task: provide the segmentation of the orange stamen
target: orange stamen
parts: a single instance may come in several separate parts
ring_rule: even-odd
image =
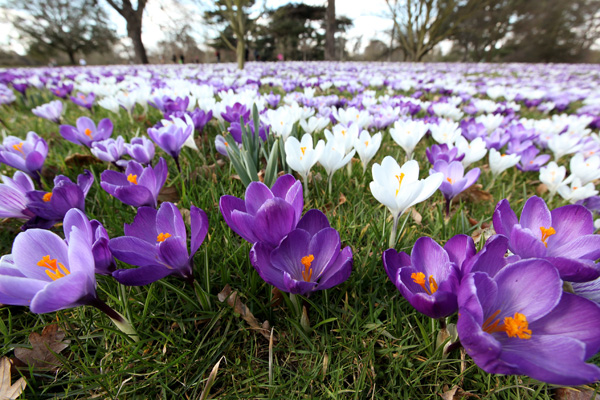
[[[310,254],[310,255],[302,257],[301,262],[303,265],[305,269],[301,273],[304,280],[304,281],[309,282],[312,277],[313,271],[311,267],[311,265],[314,260],[314,255]]]
[[[137,175],[131,174],[129,174],[127,178],[128,181],[136,185],[138,184],[137,179]]]
[[[52,195],[53,195],[52,192],[47,192],[49,193],[45,193],[42,198],[44,202],[48,202],[51,201]]]
[[[157,237],[157,242],[162,242],[166,240],[168,238],[172,236],[170,233],[160,233]]]
[[[524,315],[515,311],[514,317],[505,317],[502,324],[497,317],[502,311],[498,310],[487,318],[481,328],[486,332],[490,334],[497,332],[505,332],[510,337],[517,337],[520,339],[530,339],[532,332],[528,327],[528,321]]]
[[[453,180],[452,179],[448,177],[449,178],[446,178],[449,183],[452,184],[453,182]]]
[[[396,175],[396,177],[398,180],[398,189],[396,191],[396,196],[398,195],[402,182],[405,176],[405,174],[404,173],[400,173],[400,175]]]
[[[557,233],[553,227],[546,228],[544,227],[540,227],[541,233],[542,233],[542,237],[541,239],[544,244],[546,247],[548,246],[547,241],[549,238],[551,236]]]
[[[51,259],[50,255],[46,255],[36,264],[41,267],[48,269],[45,272],[53,281],[60,278],[64,277],[70,274],[70,272],[63,264],[59,262],[55,259]]]
[[[22,148],[23,146],[23,142],[21,142],[12,146],[14,150],[21,152],[25,157],[25,154]]]
[[[88,128],[86,128],[84,132],[85,135],[91,138],[93,137],[92,135],[92,131]]]
[[[438,289],[438,285],[432,275],[430,275],[428,280],[429,288],[427,287],[426,282],[426,275],[421,272],[416,273],[412,273],[411,276],[414,282],[421,286],[428,295],[434,294]]]

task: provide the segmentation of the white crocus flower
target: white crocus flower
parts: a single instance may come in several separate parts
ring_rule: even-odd
[[[571,154],[579,151],[582,147],[581,141],[579,136],[566,134],[559,135],[555,135],[549,139],[547,145],[554,154],[556,162],[563,156],[567,154]]]
[[[328,192],[331,194],[332,177],[335,172],[349,163],[356,151],[352,150],[350,153],[346,154],[345,149],[345,144],[334,139],[328,140],[322,153],[319,159],[319,163],[325,168],[328,178]]]
[[[459,152],[465,155],[462,161],[463,167],[467,168],[467,167],[476,162],[484,158],[487,153],[487,148],[485,143],[481,137],[475,138],[472,142],[468,142],[466,138],[461,136],[456,139],[455,146],[458,148]]]
[[[283,107],[276,110],[267,110],[266,116],[271,127],[272,133],[279,137],[282,137],[283,141],[286,141],[289,135],[291,134],[295,120],[292,114],[287,109]]]
[[[308,192],[307,178],[311,168],[319,161],[325,147],[325,144],[323,140],[318,140],[316,147],[313,148],[313,140],[311,134],[304,134],[301,139],[301,141],[294,137],[289,137],[285,144],[286,161],[290,168],[300,174],[303,179],[305,196],[307,198]]]
[[[412,159],[414,150],[419,142],[427,132],[430,127],[422,121],[408,120],[399,120],[394,123],[393,128],[390,128],[390,133],[395,142],[406,152],[406,159]]]
[[[105,97],[98,101],[98,105],[105,109],[114,113],[119,114],[120,109],[120,105],[119,104],[115,98],[111,96],[107,96],[109,97]]]
[[[572,181],[571,186],[564,185],[558,188],[558,192],[563,198],[571,203],[575,203],[578,201],[583,200],[596,195],[599,193],[595,188],[594,183],[589,183],[585,185],[582,184],[580,179],[576,177]]]
[[[540,168],[539,180],[544,184],[545,184],[550,194],[550,199],[554,196],[560,187],[564,186],[569,182],[565,180],[566,172],[566,168],[563,166],[559,166],[556,162],[552,161],[545,166]]]
[[[376,163],[372,167],[373,182],[370,183],[370,188],[372,193],[375,198],[389,209],[393,217],[393,226],[389,244],[390,248],[395,247],[397,226],[399,218],[408,208],[429,198],[438,189],[442,182],[443,178],[443,173],[435,173],[424,179],[419,180],[419,166],[416,160],[410,160],[401,166],[390,156],[386,156],[380,165]]]
[[[371,136],[367,130],[363,130],[360,134],[355,140],[354,147],[359,156],[363,165],[363,174],[366,172],[367,166],[378,150],[381,144],[382,134],[379,132]]]
[[[432,104],[432,108],[436,116],[444,118],[448,118],[457,121],[461,119],[464,114],[462,111],[453,104],[447,103],[436,103]]]
[[[345,154],[349,153],[353,149],[355,141],[359,135],[359,128],[357,124],[353,124],[348,127],[338,124],[333,126],[333,133],[328,130],[323,131],[328,142],[333,141],[339,142],[343,144]]]
[[[475,118],[476,123],[482,123],[485,127],[489,135],[496,130],[502,123],[504,119],[504,116],[497,114],[488,114],[484,115],[481,115]]]
[[[300,121],[300,125],[306,133],[312,134],[313,133],[324,129],[330,124],[330,119],[325,117],[317,117],[313,116],[306,120],[304,119]]]
[[[512,167],[516,165],[520,160],[520,155],[516,154],[502,154],[495,149],[489,149],[489,166],[492,173],[494,177],[494,179],[507,169]]]
[[[595,180],[600,178],[600,156],[596,155],[585,159],[583,154],[579,153],[571,158],[570,165],[570,170],[571,174],[576,176],[576,177],[580,178],[582,184],[584,185]]]
[[[447,144],[450,148],[454,147],[454,144],[458,137],[461,136],[461,131],[458,123],[442,120],[438,125],[432,124],[428,126],[431,131],[433,139],[440,144]]]
[[[115,98],[119,104],[121,106],[127,111],[130,116],[133,112],[137,101],[137,95],[133,92],[123,91],[119,91],[115,96]]]

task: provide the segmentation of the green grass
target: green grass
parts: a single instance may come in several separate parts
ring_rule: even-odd
[[[98,296],[133,322],[141,341],[132,344],[104,315],[89,306],[36,316],[23,307],[1,307],[2,355],[11,356],[15,347],[28,345],[28,335],[57,320],[72,344],[60,354],[63,364],[57,373],[24,372],[28,384],[22,398],[198,399],[215,364],[224,357],[209,395],[216,399],[439,399],[441,393],[456,385],[482,399],[551,399],[552,387],[527,378],[490,375],[479,369],[467,355],[463,363],[458,349],[445,358],[434,348],[438,325],[413,310],[386,276],[380,256],[386,250],[391,226],[389,212],[373,198],[369,190],[370,170],[362,177],[362,165],[354,163],[350,177],[345,168],[334,175],[333,196],[327,197],[325,172],[318,166],[313,169],[310,197],[305,200],[305,210],[318,207],[328,215],[332,226],[339,231],[343,244],[353,248],[354,264],[350,278],[342,285],[303,299],[313,329],[308,333],[301,327],[299,314],[285,302],[274,305],[272,287],[262,281],[249,262],[248,255],[251,246],[231,231],[218,210],[219,197],[225,194],[243,196],[244,188],[227,162],[219,167],[213,146],[217,125],[211,125],[203,139],[203,155],[186,148],[181,156],[183,173],[179,175],[172,160],[157,149],[170,165],[167,185],[177,187],[181,196],[177,206],[187,209],[192,204],[205,210],[209,218],[209,235],[194,258],[197,286],[170,277],[144,287],[122,287],[111,278],[98,277]],[[514,209],[521,209],[526,198],[535,194],[537,174],[509,170],[501,176],[491,191],[494,201],[455,203],[450,221],[443,221],[443,196],[439,193],[414,208],[423,216],[420,225],[409,214],[395,249],[409,252],[418,237],[428,235],[442,244],[455,234],[473,234],[478,227],[470,225],[468,216],[480,222],[490,222],[496,201],[508,197]],[[31,129],[49,140],[50,149],[44,181],[50,189],[52,172],[65,174],[74,180],[84,167],[68,165],[63,161],[70,155],[89,151],[60,139],[57,126],[32,115],[29,109],[52,99],[48,93],[36,92],[28,106],[20,102],[0,109],[0,117],[8,128],[6,133],[23,137]],[[96,164],[88,166],[97,178],[85,202],[88,215],[103,222],[111,237],[123,234],[123,224],[132,222],[136,210],[107,195],[99,186],[99,175],[108,165]],[[143,132],[160,118],[160,113],[151,107],[147,115],[131,122],[123,111],[118,117],[96,106],[93,115],[69,103],[64,121],[73,125],[78,116],[89,115],[96,121],[109,116],[115,124],[115,134],[130,139],[138,129]],[[267,320],[274,329],[273,362],[269,364],[269,341],[253,329],[225,303],[218,302],[217,294],[229,283],[260,322]],[[4,220],[0,234],[0,254],[9,253],[20,222]],[[404,153],[385,132],[383,144],[374,161],[379,162],[388,154],[402,162]],[[418,147],[416,156],[425,177],[428,166],[423,151],[433,142],[425,140]],[[479,182],[485,187],[491,179],[491,173],[483,171]],[[550,208],[563,205],[561,198],[555,197]],[[3,175],[14,172],[2,166]],[[341,192],[347,201],[339,203]],[[485,159],[475,166],[484,167]],[[54,228],[62,236],[61,226]]]

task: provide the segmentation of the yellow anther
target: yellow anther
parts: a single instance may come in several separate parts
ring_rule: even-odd
[[[551,236],[557,233],[553,227],[546,228],[544,227],[540,227],[541,233],[542,233],[542,237],[541,239],[545,246],[547,247],[547,241],[549,238]]]
[[[137,175],[131,174],[129,174],[127,178],[128,181],[136,185],[138,184],[137,179]]]
[[[369,143],[369,141],[365,141],[364,144],[365,142],[365,147],[368,147]]]
[[[302,147],[300,148],[303,156],[305,155],[306,147]]]
[[[51,259],[49,255],[45,255],[36,265],[41,267],[46,268],[46,273],[53,281],[63,277],[70,274],[70,272],[63,264],[59,262],[55,259]]]
[[[51,201],[52,196],[52,192],[47,192],[49,193],[45,193],[42,198],[44,202],[48,202]]]
[[[398,174],[400,175],[396,175],[396,177],[398,181],[398,189],[396,191],[396,196],[397,196],[400,190],[402,182],[405,176],[405,174],[403,173]]]
[[[428,279],[429,287],[427,287],[426,276],[421,272],[416,273],[411,273],[411,279],[416,283],[421,286],[428,295],[434,294],[438,289],[438,285],[433,276],[431,274]]]
[[[447,178],[446,178],[449,183],[452,184],[453,182],[453,180],[449,177]]]
[[[157,237],[157,242],[162,242],[166,240],[168,238],[172,236],[170,233],[160,233]]]
[[[84,132],[85,135],[91,138],[93,137],[92,135],[92,131],[88,128],[86,128]]]
[[[504,329],[509,337],[517,337],[520,339],[530,339],[532,332],[528,327],[528,322],[526,318],[523,314],[516,312],[513,317],[504,317]]]
[[[313,271],[311,267],[311,265],[314,260],[314,255],[310,254],[310,255],[302,257],[301,262],[304,267],[304,271],[301,273],[304,280],[304,281],[309,282],[312,277]]]
[[[25,154],[22,148],[23,146],[23,142],[21,142],[12,146],[14,150],[21,152],[25,157]]]

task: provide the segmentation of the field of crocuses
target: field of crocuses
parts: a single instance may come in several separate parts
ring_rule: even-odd
[[[300,398],[407,399],[436,398],[542,399],[572,393],[592,394],[600,380],[600,265],[600,198],[595,186],[600,178],[600,65],[346,63],[249,63],[242,72],[230,64],[131,66],[13,69],[0,71],[0,173],[0,304],[1,357],[0,398],[15,380],[22,398],[182,398]]]

